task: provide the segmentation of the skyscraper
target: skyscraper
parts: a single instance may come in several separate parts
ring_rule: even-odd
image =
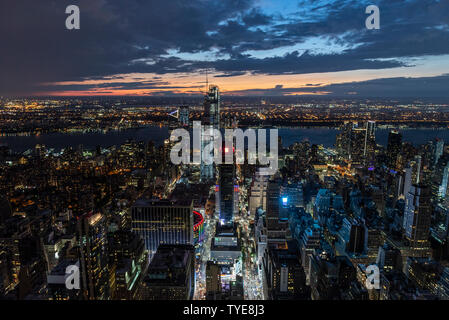
[[[339,155],[345,158],[349,158],[351,150],[351,136],[353,124],[352,122],[345,122],[340,128],[340,133],[337,135],[336,140],[336,148]]]
[[[189,106],[181,106],[178,111],[179,112],[179,116],[178,120],[180,125],[183,126],[188,127],[190,123],[189,120]]]
[[[209,300],[217,300],[220,298],[221,288],[221,266],[216,263],[212,261],[208,261],[206,267],[206,299]]]
[[[343,220],[342,225],[338,233],[339,238],[341,244],[344,251],[351,255],[356,254],[361,254],[366,251],[365,244],[365,239],[366,229],[363,223],[362,219],[353,218],[349,218],[345,217]]]
[[[280,211],[281,202],[280,193],[280,180],[278,177],[274,177],[268,182],[267,193],[267,211],[265,216],[267,229],[267,239],[268,243],[276,243],[285,244],[286,238],[286,233],[288,226],[288,220],[285,219],[281,222]]]
[[[366,132],[364,150],[364,155],[365,163],[370,166],[374,162],[376,146],[375,132],[376,128],[376,123],[373,121],[368,121],[366,124]]]
[[[402,135],[396,130],[391,130],[388,137],[387,154],[387,164],[390,169],[396,169],[396,167],[397,159],[401,151],[402,145]]]
[[[449,154],[445,154],[440,156],[438,161],[433,167],[431,178],[432,195],[434,200],[441,201],[446,196],[448,184],[449,172]]]
[[[359,165],[363,164],[366,153],[367,133],[367,128],[362,126],[358,126],[358,124],[354,124],[351,133],[351,153],[350,151],[351,158],[351,162],[354,164]]]
[[[438,187],[438,198],[444,198],[446,195],[448,187],[449,171],[449,162],[444,166],[442,171],[441,182]]]
[[[108,278],[107,261],[106,234],[105,217],[99,213],[95,214],[91,213],[87,213],[80,217],[78,221],[78,239],[80,248],[81,262],[81,274],[83,293],[84,298],[98,300],[108,299]]]
[[[404,184],[402,195],[405,197],[409,192],[411,188],[412,184],[412,168],[409,166],[408,165],[405,169],[404,180],[403,184]]]
[[[118,230],[108,234],[108,244],[109,266],[111,288],[110,289],[112,299],[117,300],[127,300],[138,299],[138,290],[142,279],[142,275],[146,270],[148,260],[143,240],[135,233],[128,230]]]
[[[420,155],[416,155],[418,156],[415,156],[413,161],[411,161],[412,171],[412,183],[417,184],[419,184],[421,180],[422,162],[422,158]]]
[[[280,249],[270,246],[268,249],[268,268],[266,277],[268,286],[268,292],[270,299],[277,300],[296,300],[307,299],[310,294],[308,286],[306,286],[306,276],[303,268],[300,263],[300,259],[298,255],[297,245],[296,241],[289,241],[286,248]]]
[[[224,163],[224,159],[226,154],[233,151],[223,146],[223,160],[222,164],[218,165],[219,169],[219,216],[221,224],[232,224],[234,215],[235,188],[235,167],[234,163],[230,164]]]
[[[374,160],[376,143],[375,140],[375,121],[369,121],[364,124],[363,123],[351,122],[346,123],[340,128],[341,132],[337,135],[336,144],[337,152],[343,157],[351,159],[351,162],[356,165],[368,165],[372,164]]]
[[[435,144],[436,144],[435,147],[434,161],[434,165],[435,165],[439,162],[438,161],[443,154],[444,148],[444,140],[442,139],[436,139]]]
[[[177,201],[154,199],[156,200],[147,200],[141,199],[136,201],[132,208],[132,230],[138,234],[145,241],[145,247],[149,252],[150,261],[160,244],[189,244],[193,245],[194,241],[193,230],[193,200]]]
[[[400,266],[401,262],[400,255],[401,254],[399,250],[393,247],[387,243],[386,243],[381,246],[379,246],[377,260],[376,258],[376,263],[381,270],[388,271],[395,270],[400,270]]]
[[[249,207],[250,215],[254,217],[258,208],[263,208],[261,209],[266,210],[266,190],[268,181],[268,177],[256,174],[251,186],[249,198]]]
[[[431,205],[431,193],[429,187],[422,185],[418,185],[414,184],[411,188],[409,192],[406,196],[406,201],[405,205],[403,226],[406,239],[410,240],[410,248],[422,249],[429,247],[428,241],[430,229],[432,208]]]
[[[204,155],[204,151],[207,146],[214,141],[213,136],[213,129],[220,129],[220,97],[219,88],[214,85],[209,86],[209,90],[205,96],[204,105],[204,115],[202,120],[201,141],[201,150],[202,158]],[[203,159],[200,166],[201,172],[201,181],[210,181],[214,179],[214,164],[205,164]]]
[[[215,128],[220,128],[220,96],[219,87],[215,85],[210,85],[209,90],[205,96],[204,107],[205,115],[208,119],[208,123],[204,123],[212,126]]]

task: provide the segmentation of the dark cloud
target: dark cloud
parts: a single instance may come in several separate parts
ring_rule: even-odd
[[[218,60],[212,64],[216,70],[226,72],[245,71],[249,71],[255,74],[293,74],[343,71],[365,69],[378,69],[398,67],[407,65],[405,63],[397,60],[384,61],[368,60],[356,52],[349,54],[313,55],[308,52],[302,54],[296,51],[280,57],[274,57],[259,59],[243,56],[230,60]]]
[[[2,42],[0,53],[0,94],[22,94],[38,89],[34,86],[39,83],[97,77],[132,72],[155,72],[159,73],[172,72],[183,63],[175,59],[164,59],[159,56],[166,54],[168,49],[177,49],[187,52],[196,52],[209,49],[214,43],[213,39],[207,35],[207,31],[219,28],[218,23],[250,8],[251,0],[235,0],[219,1],[207,0],[195,1],[173,0],[152,0],[148,1],[132,0],[121,1],[115,0],[41,0],[37,1],[19,0],[1,0],[0,5],[0,38]],[[71,4],[79,5],[81,13],[81,29],[74,31],[65,29],[65,8]],[[161,62],[153,66],[143,63],[130,63],[139,59],[154,59]]]
[[[303,94],[324,94],[328,96],[339,97],[374,97],[397,98],[449,98],[449,74],[436,77],[404,78],[404,77],[378,79],[358,82],[352,82],[316,87],[307,86],[295,88],[285,88],[280,84],[271,89],[256,89],[237,91],[232,92],[232,94],[245,95],[256,95],[273,96]]]
[[[246,71],[235,71],[233,72],[227,73],[216,75],[213,76],[216,78],[231,77],[245,75],[246,73]]]
[[[293,15],[270,15],[258,8],[256,0],[125,0],[1,0],[0,5],[0,37],[2,45],[0,52],[0,94],[9,95],[34,93],[43,89],[42,83],[96,79],[127,73],[155,73],[161,76],[168,73],[193,72],[209,68],[222,73],[216,77],[229,77],[247,74],[294,74],[392,68],[410,65],[407,58],[420,56],[449,54],[449,1],[427,0],[376,0],[381,10],[381,30],[365,30],[365,7],[372,1],[326,0],[298,0],[298,12]],[[249,50],[270,50],[302,43],[311,37],[320,37],[329,42],[322,45],[324,49],[340,45],[348,49],[338,52],[326,52],[317,53],[312,50],[287,52],[266,58],[257,58],[244,53]],[[81,31],[70,31],[65,29],[65,7],[71,4],[79,5],[81,10]],[[184,58],[183,54],[201,53],[213,50],[218,52],[216,61],[194,61]],[[144,83],[140,86],[164,86],[160,84]],[[166,55],[173,50],[179,53],[175,56]],[[66,90],[67,86],[61,86],[60,90]],[[136,82],[143,79],[135,76]]]
[[[250,27],[252,26],[256,26],[267,25],[271,23],[272,19],[273,18],[269,16],[263,13],[262,13],[260,9],[253,8],[248,14],[246,14],[242,17],[242,21],[243,21],[245,25]]]
[[[331,92],[335,96],[355,95],[363,97],[380,97],[403,98],[414,97],[429,98],[433,97],[442,98],[449,98],[449,75],[443,75],[436,77],[404,78],[404,77],[381,79],[359,82],[335,84],[319,88]]]

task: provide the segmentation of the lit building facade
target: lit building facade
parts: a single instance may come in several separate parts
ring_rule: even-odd
[[[84,299],[104,300],[109,297],[109,276],[107,268],[106,226],[106,218],[101,214],[86,213],[78,219],[78,242],[80,247],[81,267],[81,274],[83,293]]]
[[[428,241],[430,229],[432,208],[431,205],[431,199],[430,188],[422,185],[413,185],[409,193],[407,194],[404,215],[404,223],[403,225],[405,236],[410,242],[410,248],[423,249],[430,247]]]
[[[194,241],[194,234],[193,201],[183,200],[176,201],[166,200],[144,200],[142,199],[137,201],[132,208],[132,230],[141,236],[144,241],[146,250],[148,250],[150,260],[156,252],[159,245],[164,244],[188,244],[193,245]]]

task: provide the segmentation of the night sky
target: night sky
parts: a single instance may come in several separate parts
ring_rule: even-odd
[[[449,0],[387,0],[381,1],[313,0],[39,0],[0,0],[0,96],[54,95],[199,95],[204,89],[207,68],[210,82],[219,85],[224,94],[273,96],[309,94],[327,96],[411,97],[432,98],[449,97]],[[65,8],[72,4],[78,5],[81,13],[81,30],[67,30]],[[369,30],[365,28],[366,8],[370,3],[380,7],[380,30]]]

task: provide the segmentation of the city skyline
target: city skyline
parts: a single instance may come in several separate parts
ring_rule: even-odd
[[[311,301],[360,301],[449,300],[449,62],[449,0],[431,0],[191,0],[4,0],[0,1],[0,273],[0,301],[42,301],[138,301],[147,310],[186,315],[263,316],[291,306],[297,311]],[[346,308],[345,314],[361,314],[353,308]]]
[[[446,119],[442,119],[446,106],[426,105],[430,114],[415,105],[380,105],[352,104],[311,106],[307,104],[278,106],[278,114],[265,102],[232,110],[223,108],[219,87],[211,85],[202,106],[179,106],[175,113],[165,106],[160,107],[137,106],[113,99],[108,109],[86,100],[72,109],[72,100],[7,100],[1,113],[5,121],[0,140],[0,170],[0,228],[0,300],[310,300],[449,300],[449,178],[449,150],[442,136],[448,134]],[[203,127],[194,145],[202,153],[212,155],[216,137],[223,161],[210,163],[201,155],[201,162],[176,163],[172,157],[177,147],[176,128],[195,129],[200,118],[209,129],[238,129],[249,123],[259,131],[270,125],[270,156],[276,164],[268,176],[264,163],[226,161],[227,156],[251,153],[251,138],[245,146],[243,135],[224,144],[218,134],[211,137]],[[312,131],[312,142],[294,134],[294,129],[311,119],[318,126],[337,131],[332,145],[321,145],[317,131]],[[71,131],[84,136],[94,131],[106,136],[109,131],[117,135],[132,135],[123,142],[89,140],[87,145],[68,141]],[[31,134],[39,142],[23,152],[14,148]],[[63,134],[64,140],[62,149],[52,147],[52,133]],[[151,128],[156,124],[160,130],[139,138],[132,133]],[[383,143],[375,133],[382,130],[388,135]],[[279,136],[277,126],[290,126]],[[286,143],[288,130],[292,130],[293,139]],[[423,114],[427,119],[416,126]],[[49,138],[47,146],[40,138]]]

